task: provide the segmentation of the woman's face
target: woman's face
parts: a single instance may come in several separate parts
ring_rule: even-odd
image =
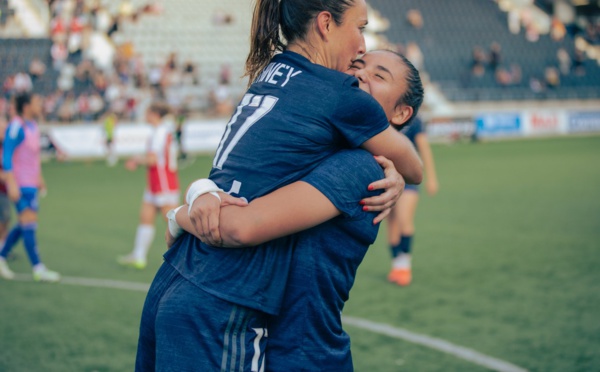
[[[360,88],[373,96],[382,106],[389,121],[394,115],[398,100],[407,92],[408,88],[406,80],[407,69],[403,62],[398,56],[393,53],[385,51],[374,51],[366,54],[354,61],[347,73],[356,77],[359,81]]]
[[[367,6],[365,0],[354,0],[353,5],[347,9],[342,18],[342,23],[338,25],[332,22],[330,37],[329,41],[330,47],[330,57],[333,65],[329,67],[338,71],[345,72],[349,67],[357,56],[364,54],[366,50],[364,37],[362,33],[367,23]]]

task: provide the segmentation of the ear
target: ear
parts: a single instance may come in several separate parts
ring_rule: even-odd
[[[327,11],[321,11],[317,16],[315,20],[316,25],[316,29],[320,37],[325,41],[329,41],[329,35],[333,21],[333,17],[331,13]]]
[[[400,104],[395,107],[393,116],[390,120],[391,123],[399,126],[407,122],[412,116],[414,111],[412,107],[402,104]]]

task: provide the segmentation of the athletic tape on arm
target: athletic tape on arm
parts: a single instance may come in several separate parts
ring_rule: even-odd
[[[220,203],[221,199],[217,192],[222,191],[212,180],[208,179],[199,179],[193,183],[189,188],[186,197],[186,202],[189,206],[188,209],[188,213],[191,213],[192,206],[194,201],[199,197],[204,194],[209,193],[217,198]]]

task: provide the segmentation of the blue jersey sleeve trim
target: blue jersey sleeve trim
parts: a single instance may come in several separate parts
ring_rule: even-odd
[[[25,135],[23,127],[21,122],[14,120],[16,121],[11,122],[6,130],[4,143],[3,148],[3,154],[2,164],[4,171],[12,171],[13,167],[12,159],[15,149],[24,141]]]

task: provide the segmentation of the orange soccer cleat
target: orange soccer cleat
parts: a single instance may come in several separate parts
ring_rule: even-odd
[[[412,273],[411,268],[395,268],[388,274],[388,281],[389,281],[400,286],[407,286],[411,283],[412,279]]]

